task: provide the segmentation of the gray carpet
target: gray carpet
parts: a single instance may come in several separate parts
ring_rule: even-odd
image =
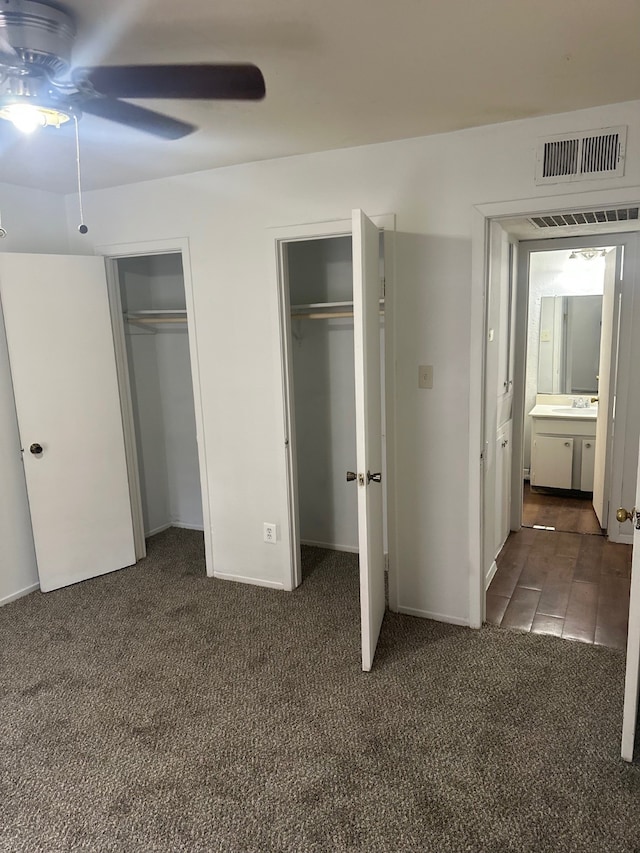
[[[492,851],[604,851],[640,851],[640,769],[619,760],[624,655],[613,650],[490,628],[478,632],[392,614],[386,615],[374,672],[360,673],[356,559],[313,549],[305,550],[306,581],[292,594],[205,579],[200,535],[173,529],[151,540],[148,558],[133,568],[47,595],[37,593],[0,609],[0,850],[4,851],[300,851]]]

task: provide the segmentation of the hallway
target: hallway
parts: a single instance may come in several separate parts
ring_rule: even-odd
[[[626,648],[632,546],[613,543],[601,536],[524,528],[511,534],[497,559],[498,568],[487,592],[486,621],[490,624],[521,631],[553,635],[582,642],[621,649]]]

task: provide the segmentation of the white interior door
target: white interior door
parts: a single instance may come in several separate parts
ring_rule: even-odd
[[[383,541],[382,425],[380,353],[379,285],[379,235],[377,227],[359,210],[353,210],[353,283],[357,460],[358,482],[358,524],[362,655],[362,667],[366,672],[371,669],[385,609],[384,550]]]
[[[636,493],[635,514],[632,520],[634,526],[629,618],[623,719],[622,746],[621,752],[623,760],[632,761],[633,757],[637,720],[640,670],[640,450]]]
[[[608,525],[608,498],[607,465],[610,452],[610,430],[614,415],[614,391],[615,367],[617,359],[614,349],[614,332],[617,301],[616,296],[616,274],[618,249],[614,249],[607,254],[605,262],[604,289],[602,307],[602,317],[598,382],[598,409],[596,427],[593,491],[593,507],[601,527],[606,529]]]
[[[135,563],[133,530],[113,340],[103,258],[94,257],[0,254],[0,296],[2,300],[41,590],[49,591]]]

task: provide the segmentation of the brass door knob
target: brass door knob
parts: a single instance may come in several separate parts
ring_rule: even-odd
[[[623,523],[629,520],[632,520],[635,514],[635,507],[630,513],[626,508],[620,507],[616,513],[616,517],[619,523]]]

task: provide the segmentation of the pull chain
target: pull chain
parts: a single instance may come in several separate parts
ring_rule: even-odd
[[[78,230],[82,235],[88,233],[88,227],[84,222],[84,217],[82,196],[81,173],[80,148],[78,117],[74,115],[75,128],[76,148],[77,183],[78,189],[79,208],[80,218],[80,225],[78,226]]]

